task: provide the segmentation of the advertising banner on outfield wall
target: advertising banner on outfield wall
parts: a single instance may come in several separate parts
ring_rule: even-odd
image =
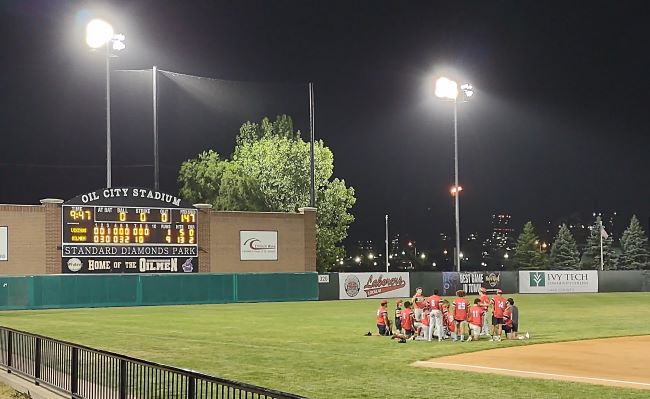
[[[468,295],[475,295],[479,293],[482,286],[489,290],[501,289],[501,272],[487,272],[443,272],[443,290],[442,295],[455,295],[456,290],[463,290]]]
[[[411,295],[409,284],[409,272],[397,272],[383,273],[339,273],[339,299],[360,299],[383,298],[409,297]]]
[[[519,271],[519,293],[569,293],[598,292],[598,272],[594,270],[572,270],[570,271],[565,270],[561,271]]]

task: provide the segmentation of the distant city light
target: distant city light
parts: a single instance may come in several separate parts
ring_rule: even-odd
[[[425,253],[421,253],[420,257],[422,258],[420,259],[425,259],[426,258],[426,254]]]
[[[374,260],[374,254],[370,253],[369,252],[368,259],[372,260],[373,258]]]
[[[361,262],[361,258],[358,256],[356,257],[354,258],[356,259],[354,259],[356,263],[360,263]]]

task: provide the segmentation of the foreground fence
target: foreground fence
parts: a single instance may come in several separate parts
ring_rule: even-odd
[[[289,399],[299,399],[303,397],[207,375],[196,372],[168,366],[53,339],[0,326],[0,363],[8,372],[16,374],[76,399],[124,399],[128,398],[161,399],[175,398],[254,399],[268,398]]]

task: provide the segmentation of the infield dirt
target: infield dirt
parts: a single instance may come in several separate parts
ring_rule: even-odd
[[[650,356],[650,336],[637,336],[576,341],[520,346],[455,355],[415,362],[414,366],[499,374],[520,377],[560,380],[650,390],[650,368],[647,364],[647,360]],[[469,343],[459,343],[459,345],[473,345]]]

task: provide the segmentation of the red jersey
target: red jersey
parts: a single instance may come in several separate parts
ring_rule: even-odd
[[[510,308],[506,308],[503,313],[504,323],[507,327],[508,326],[512,327],[513,323],[512,318],[512,309]]]
[[[429,315],[430,315],[428,311],[424,311],[421,321],[422,325],[427,326],[427,328],[430,324],[430,322]]]
[[[480,294],[479,298],[480,302],[479,305],[485,310],[483,311],[487,311],[491,302],[491,301],[488,295],[484,294]]]
[[[492,300],[494,317],[498,318],[502,318],[503,317],[503,313],[506,307],[507,300],[500,295],[498,293]]]
[[[413,312],[410,308],[406,308],[401,311],[401,327],[405,330],[412,330],[413,328],[412,322],[413,316]]]
[[[482,326],[482,318],[484,313],[484,309],[480,306],[478,305],[474,305],[469,308],[468,317],[468,322],[477,326]]]
[[[451,332],[455,332],[456,330],[456,328],[454,318],[452,314],[448,314],[446,319],[446,323],[447,329]]]
[[[426,302],[426,298],[421,294],[416,293],[413,298],[413,301],[416,307],[421,309],[425,307]]]
[[[426,299],[431,309],[436,310],[440,310],[440,300],[441,300],[440,296],[436,295],[432,295]]]
[[[465,320],[467,317],[467,312],[470,306],[470,304],[468,300],[463,297],[463,298],[457,297],[459,298],[454,299],[454,318],[457,320]]]
[[[377,325],[385,325],[385,319],[388,319],[387,310],[384,306],[380,306],[378,310],[377,311]]]

